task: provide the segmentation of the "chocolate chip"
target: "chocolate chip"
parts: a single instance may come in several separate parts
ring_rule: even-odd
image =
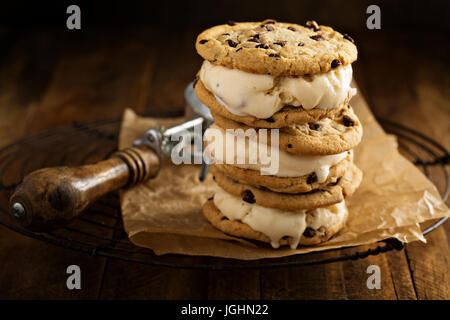
[[[344,125],[347,127],[351,127],[355,125],[355,121],[353,119],[346,115],[344,115],[343,120]]]
[[[278,54],[269,54],[269,57],[280,58],[280,55]]]
[[[214,176],[212,177],[214,181],[216,181],[216,177]]]
[[[230,20],[227,22],[228,25],[233,26],[237,24],[237,22]]]
[[[222,36],[229,36],[231,34],[227,33],[223,33]]]
[[[234,52],[238,52],[241,51],[243,47],[241,47],[239,48]]]
[[[269,49],[269,46],[266,44],[258,44],[260,45],[256,45],[255,48],[258,48]]]
[[[273,31],[274,29],[272,26],[268,25],[265,26],[265,27],[267,31]]]
[[[260,42],[259,38],[251,37],[253,38],[248,39],[249,42],[253,42],[260,43]]]
[[[238,43],[230,39],[228,39],[227,42],[230,47],[235,47],[239,44]]]
[[[276,20],[275,20],[269,19],[271,20],[266,20],[265,19],[264,24],[275,24],[276,22]]]
[[[303,235],[310,238],[314,237],[316,233],[316,230],[313,229],[309,227],[307,227],[304,232]]]
[[[351,109],[351,107],[349,103],[347,106],[348,109]]]
[[[271,117],[264,119],[265,121],[270,123],[274,123],[276,121],[272,118],[274,117]]]
[[[325,39],[320,35],[312,35],[314,36],[310,36],[310,38],[316,41],[324,41]]]
[[[354,39],[349,36],[348,34],[344,34],[343,37],[345,39],[353,43],[354,43]]]
[[[221,219],[222,221],[226,221],[229,220],[227,217],[223,216]]]
[[[338,59],[334,59],[331,63],[331,68],[337,68],[337,67],[342,65],[342,62]]]
[[[253,193],[249,190],[245,190],[243,194],[243,196],[242,200],[248,203],[252,203],[251,204],[255,203],[255,199]]]
[[[256,34],[251,37],[259,40],[260,38],[260,34],[256,33],[258,34]]]
[[[318,180],[317,176],[315,172],[312,172],[312,173],[308,175],[307,182],[307,184],[311,184],[318,181]]]
[[[213,200],[214,197],[209,197],[208,200]]]
[[[309,123],[309,126],[311,130],[320,131],[321,131],[322,127],[320,124],[314,123]]]
[[[208,42],[208,40],[204,39],[203,39],[199,41],[199,44],[204,44]]]
[[[275,42],[273,43],[282,47],[284,47],[286,43],[287,42],[281,41],[277,42]]]
[[[308,21],[307,20],[306,25],[308,28],[312,28],[314,31],[318,31],[320,29],[319,26],[316,21],[312,20],[313,21]]]
[[[199,79],[198,75],[197,78],[196,76],[193,82],[193,88],[195,88],[195,87],[199,80]]]
[[[287,27],[287,29],[294,32],[297,31],[294,27]]]
[[[301,46],[300,47],[304,46],[304,44],[305,43],[301,42],[300,43],[299,42],[297,46]]]
[[[292,148],[293,147],[292,144],[288,144],[287,146],[288,148]]]

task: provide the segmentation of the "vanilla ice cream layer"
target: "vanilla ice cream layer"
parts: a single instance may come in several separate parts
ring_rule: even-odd
[[[278,156],[273,155],[270,147],[266,147],[267,153],[267,157],[261,157],[256,130],[254,130],[254,135],[249,134],[245,137],[244,132],[229,133],[230,136],[240,136],[243,138],[226,139],[227,132],[217,125],[213,125],[205,131],[205,141],[215,141],[214,145],[208,143],[205,152],[216,163],[221,164],[226,163],[244,169],[248,169],[260,171],[263,175],[274,175],[280,177],[298,177],[310,174],[314,172],[319,183],[326,181],[331,167],[337,164],[348,156],[348,152],[331,155],[320,156],[312,155],[298,155],[292,154],[280,149],[274,149],[278,152]],[[271,162],[277,161],[278,165]]]
[[[262,119],[270,117],[286,105],[301,107],[307,110],[315,108],[330,109],[340,106],[347,98],[349,99],[356,94],[356,89],[350,87],[352,76],[352,65],[341,66],[325,73],[301,76],[276,76],[250,73],[235,69],[231,69],[216,65],[205,60],[200,71],[200,79],[204,85],[230,113],[240,116],[252,116]]]
[[[327,229],[343,220],[347,210],[344,201],[328,207],[311,210],[287,211],[274,208],[268,208],[255,204],[248,203],[235,196],[228,193],[219,187],[214,196],[214,204],[224,216],[231,220],[237,220],[249,225],[252,229],[260,232],[267,236],[271,241],[271,246],[278,249],[280,239],[286,236],[292,237],[293,239],[290,245],[293,250],[297,247],[306,228],[309,227],[316,230],[322,227]]]

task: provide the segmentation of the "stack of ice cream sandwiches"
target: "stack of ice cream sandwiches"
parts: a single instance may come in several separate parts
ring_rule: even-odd
[[[205,59],[194,84],[195,92],[201,101],[209,107],[214,118],[214,125],[207,130],[205,137],[213,130],[224,133],[231,132],[237,136],[242,135],[232,146],[228,145],[208,154],[215,162],[210,169],[218,186],[217,191],[204,205],[203,213],[212,225],[229,235],[270,243],[276,249],[281,245],[288,245],[293,249],[301,245],[313,245],[325,242],[342,229],[349,215],[344,199],[352,195],[361,182],[362,174],[353,162],[353,150],[362,138],[362,125],[348,102],[357,92],[351,87],[352,75],[352,64],[357,58],[357,50],[352,39],[326,26],[319,25],[314,21],[308,21],[305,26],[271,20],[261,22],[247,23],[232,22],[211,28],[201,33],[196,40],[196,50]],[[258,156],[256,163],[249,153],[260,148],[259,143],[266,143],[272,163],[265,162]],[[232,161],[222,161],[232,151]],[[265,140],[261,134],[264,129],[267,134]]]

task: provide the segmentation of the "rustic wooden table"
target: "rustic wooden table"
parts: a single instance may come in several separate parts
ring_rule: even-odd
[[[115,299],[363,299],[450,299],[450,254],[448,233],[450,226],[448,222],[427,237],[428,243],[411,243],[402,251],[395,251],[361,260],[315,266],[236,271],[203,271],[163,268],[131,263],[105,258],[97,258],[30,239],[0,226],[0,298],[11,299]],[[196,30],[186,30],[182,32],[141,29],[108,32],[92,31],[88,38],[85,33],[61,33],[50,30],[9,31],[0,29],[0,39],[4,49],[0,51],[0,146],[6,145],[25,135],[77,121],[85,121],[120,116],[126,107],[131,107],[138,112],[153,111],[165,116],[183,108],[183,88],[193,78],[201,63],[193,48]],[[450,70],[448,60],[450,46],[446,38],[430,32],[418,39],[406,33],[386,33],[374,32],[369,35],[354,35],[361,55],[354,68],[361,91],[376,115],[411,127],[437,140],[450,150]],[[71,264],[78,264],[82,271],[82,289],[69,291],[66,287],[66,267]],[[366,285],[367,276],[366,269],[371,263],[381,267],[382,285],[381,290],[369,290]]]

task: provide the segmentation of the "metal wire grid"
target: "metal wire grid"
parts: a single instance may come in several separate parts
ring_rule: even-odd
[[[17,185],[27,173],[44,166],[67,165],[77,165],[101,160],[107,157],[117,149],[117,142],[120,123],[120,119],[111,119],[87,123],[76,123],[71,126],[51,130],[24,138],[0,150],[0,211],[5,214],[0,216],[0,224],[23,235],[55,245],[86,253],[98,257],[108,257],[133,262],[166,267],[215,270],[281,267],[320,264],[349,260],[354,260],[390,251],[403,249],[404,244],[394,238],[380,242],[368,250],[358,251],[358,248],[344,248],[283,258],[244,262],[239,260],[205,257],[187,257],[179,255],[156,256],[151,250],[135,246],[128,239],[123,227],[120,210],[118,193],[111,194],[101,199],[85,212],[68,225],[53,232],[37,234],[31,232],[17,225],[8,216],[8,199]],[[450,193],[449,175],[446,167],[450,159],[448,151],[438,143],[416,131],[386,120],[379,120],[387,132],[395,134],[398,138],[400,150],[418,166],[422,169],[426,176],[433,181],[433,176],[437,174],[445,177],[441,192],[445,201]],[[446,221],[446,216],[424,230],[423,234],[428,234]],[[337,254],[327,255],[330,251],[341,252]]]

